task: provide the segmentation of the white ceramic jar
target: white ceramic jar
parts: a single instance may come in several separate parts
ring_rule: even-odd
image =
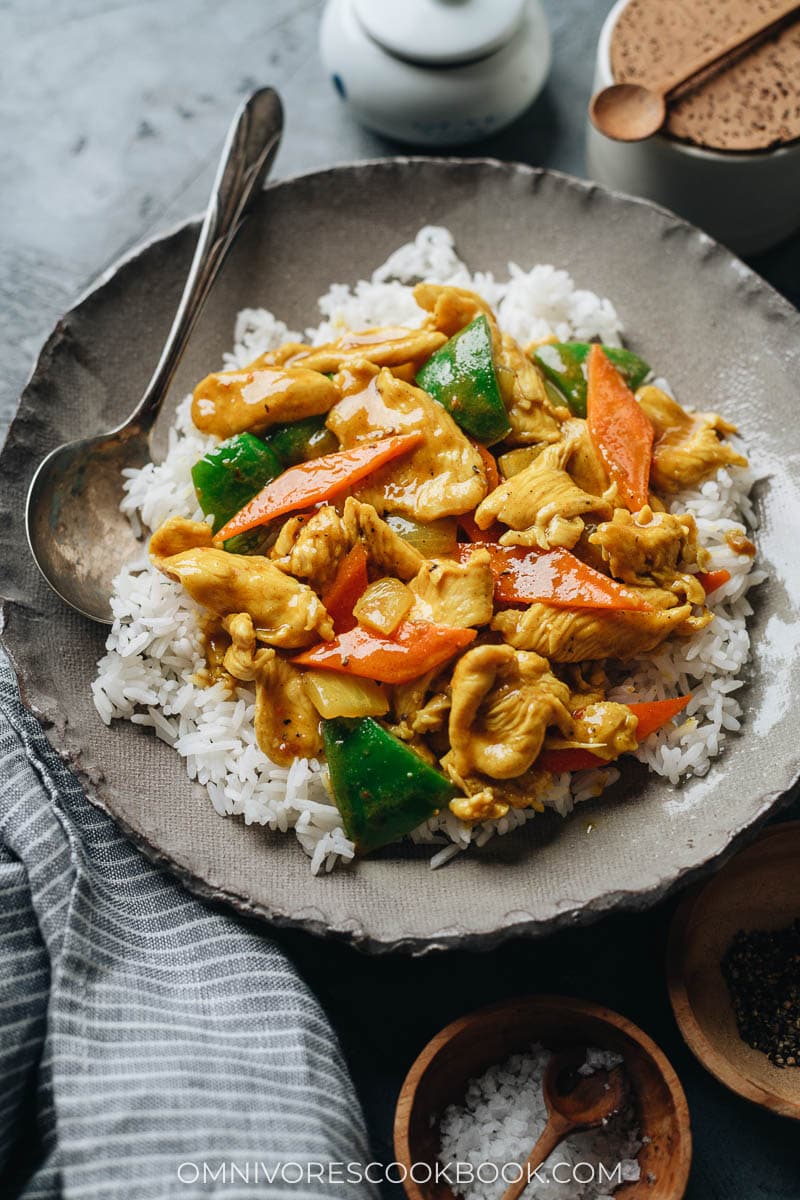
[[[397,140],[428,146],[463,144],[494,133],[518,117],[541,91],[550,66],[550,36],[540,0],[328,0],[321,24],[320,49],[323,62],[340,96],[357,122]]]
[[[800,143],[758,153],[720,152],[689,145],[658,135],[639,143],[615,142],[601,134],[588,122],[587,165],[590,177],[612,188],[658,202],[692,222],[740,254],[755,254],[781,241],[800,228]],[[611,40],[616,21],[628,0],[618,0],[606,19],[598,44],[594,82],[595,91],[614,82],[611,66]]]

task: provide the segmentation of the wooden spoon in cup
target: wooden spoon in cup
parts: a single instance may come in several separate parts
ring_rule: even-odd
[[[667,100],[672,93],[709,68],[737,52],[741,53],[772,32],[800,10],[797,0],[784,0],[783,4],[767,18],[762,16],[721,46],[696,59],[670,79],[660,84],[619,83],[607,86],[593,96],[589,106],[589,115],[595,127],[606,136],[615,140],[631,142],[645,140],[659,131],[667,117]]]
[[[574,1048],[553,1055],[546,1068],[543,1081],[543,1095],[549,1119],[522,1168],[522,1176],[506,1189],[501,1200],[517,1200],[525,1190],[536,1169],[543,1164],[557,1146],[571,1133],[600,1126],[620,1109],[624,1101],[626,1089],[626,1081],[621,1065],[609,1070],[596,1070],[587,1075],[580,1074],[578,1070],[585,1060],[585,1052]]]

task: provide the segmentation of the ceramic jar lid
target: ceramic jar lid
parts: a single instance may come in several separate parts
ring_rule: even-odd
[[[486,57],[508,42],[521,22],[526,0],[352,0],[357,17],[371,38],[393,55],[429,66],[462,63]]]

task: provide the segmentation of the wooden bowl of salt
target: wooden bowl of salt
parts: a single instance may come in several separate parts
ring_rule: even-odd
[[[631,1108],[642,1144],[637,1155],[639,1180],[624,1182],[612,1192],[617,1200],[682,1200],[687,1184],[691,1160],[691,1136],[688,1108],[681,1084],[664,1054],[642,1030],[615,1012],[592,1003],[563,996],[535,995],[505,1001],[457,1019],[433,1038],[415,1060],[402,1087],[395,1114],[394,1137],[396,1161],[407,1176],[401,1181],[409,1200],[450,1200],[457,1194],[444,1178],[435,1179],[442,1144],[440,1121],[451,1105],[463,1105],[469,1081],[481,1078],[489,1068],[505,1063],[513,1055],[524,1055],[536,1044],[552,1052],[574,1046],[591,1047],[621,1056],[628,1083]],[[525,1158],[538,1136],[539,1129],[529,1129],[521,1158]],[[543,1195],[570,1194],[569,1187],[544,1185]],[[500,1180],[496,1195],[501,1196],[506,1184]]]
[[[780,1115],[800,1120],[800,1060],[785,1043],[786,1031],[800,1016],[782,1006],[793,1003],[776,992],[770,996],[770,958],[780,957],[782,940],[798,940],[789,929],[800,916],[800,820],[771,825],[752,844],[729,861],[708,883],[688,894],[673,917],[668,949],[668,985],[674,1014],[686,1042],[703,1066],[728,1088],[747,1099]],[[726,960],[738,970],[741,983],[734,983],[740,1012],[748,1023],[746,1033],[764,1045],[763,1051],[748,1044],[740,1034],[731,993],[722,965],[740,931],[738,961]],[[758,1003],[754,1018],[752,999],[761,993],[767,1003]],[[789,1063],[780,1067],[770,1060],[769,1052]],[[800,960],[792,969],[795,979],[800,979]]]

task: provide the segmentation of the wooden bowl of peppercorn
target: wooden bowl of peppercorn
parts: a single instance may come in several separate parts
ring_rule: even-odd
[[[671,1005],[684,1038],[701,1063],[724,1085],[749,1100],[786,1117],[800,1119],[800,821],[770,825],[757,840],[727,863],[710,882],[690,893],[677,908],[670,932],[667,969]]]

